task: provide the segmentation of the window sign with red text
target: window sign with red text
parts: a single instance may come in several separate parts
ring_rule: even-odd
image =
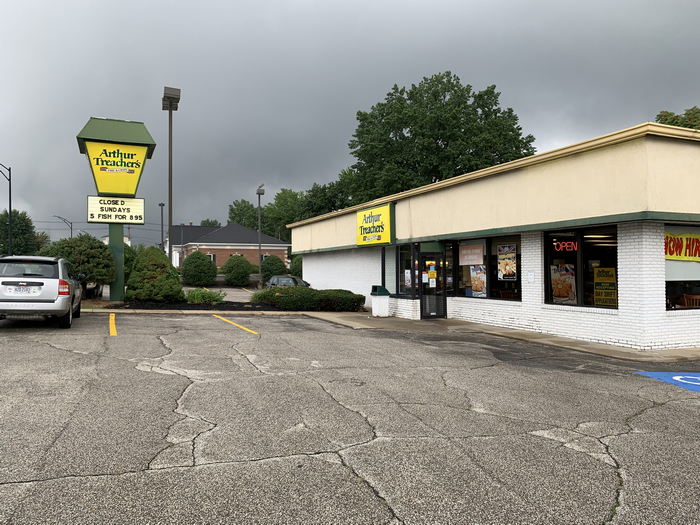
[[[666,232],[664,235],[664,251],[666,260],[670,260],[691,261],[700,262],[700,235],[689,233],[672,233]]]

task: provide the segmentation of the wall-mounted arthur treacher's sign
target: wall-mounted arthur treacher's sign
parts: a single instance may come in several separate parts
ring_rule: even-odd
[[[87,156],[99,196],[135,197],[142,171],[147,158],[151,158],[155,144],[144,123],[109,119],[91,118],[77,137],[80,152]]]
[[[394,243],[395,234],[394,229],[394,204],[387,204],[357,212],[356,217],[356,244],[359,246],[382,245]]]

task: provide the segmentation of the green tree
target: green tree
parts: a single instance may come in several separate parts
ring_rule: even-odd
[[[677,114],[670,111],[662,111],[657,114],[655,122],[664,124],[695,129],[700,129],[700,108],[693,106],[693,107],[686,109],[683,114]]]
[[[431,183],[533,154],[534,136],[523,134],[516,115],[511,108],[502,109],[499,104],[500,94],[493,85],[481,91],[474,91],[470,85],[463,85],[457,75],[446,72],[424,78],[420,83],[409,88],[394,86],[383,101],[373,106],[369,112],[357,112],[358,125],[349,146],[357,161],[349,178],[352,203],[357,203]]]
[[[210,286],[214,281],[216,277],[217,269],[213,261],[203,252],[195,251],[188,255],[183,261],[181,271],[182,279],[185,284],[195,286]]]
[[[302,277],[303,271],[303,258],[300,254],[293,257],[290,268],[290,273],[295,276]]]
[[[35,249],[37,253],[46,247],[51,244],[50,236],[45,232],[36,232],[35,239],[36,243],[36,247]]]
[[[177,302],[185,300],[178,274],[169,262],[167,256],[159,249],[155,247],[148,247],[143,250],[135,260],[133,269],[127,283],[126,300],[133,301]]]
[[[236,200],[229,206],[228,223],[238,224],[242,226],[254,229],[257,229],[257,209],[252,203],[244,199]]]
[[[62,239],[53,243],[41,250],[40,254],[53,257],[64,257],[72,263],[77,273],[83,273],[86,277],[86,281],[101,284],[108,284],[113,280],[115,270],[113,258],[109,247],[93,236],[85,234],[81,234],[77,237]]]
[[[12,209],[12,250],[13,254],[26,255],[31,255],[37,252],[37,235],[31,217],[25,212]],[[0,213],[0,254],[9,254],[8,223],[9,215],[7,209]]]
[[[305,196],[304,192],[297,192],[290,189],[281,189],[275,196],[273,201],[267,204],[262,211],[263,225],[263,232],[274,237],[287,241],[291,239],[291,233],[285,226],[302,218],[305,200]]]
[[[287,268],[280,258],[274,255],[270,255],[263,260],[261,266],[261,271],[262,275],[263,283],[267,282],[270,278],[274,275],[286,274],[288,272]]]
[[[257,272],[257,267],[255,267],[244,257],[239,255],[235,255],[230,257],[222,267],[222,271],[225,277],[225,283],[230,286],[245,286],[249,284],[251,273]]]
[[[200,225],[201,226],[217,227],[221,227],[221,224],[219,220],[215,219],[210,219],[209,218],[201,220]]]

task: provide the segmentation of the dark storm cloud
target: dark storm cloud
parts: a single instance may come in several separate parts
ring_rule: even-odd
[[[75,136],[91,115],[144,121],[158,144],[154,157],[147,164],[138,195],[147,199],[147,226],[131,228],[135,242],[156,243],[161,235],[158,202],[167,200],[167,114],[159,109],[163,85],[182,88],[181,108],[175,115],[175,185],[174,218],[177,223],[211,217],[226,222],[228,204],[235,199],[254,199],[256,185],[265,182],[270,199],[282,186],[298,190],[334,179],[339,171],[352,163],[347,146],[355,127],[355,112],[382,100],[393,84],[408,85],[437,72],[451,70],[479,90],[494,83],[502,93],[502,104],[515,109],[526,132],[535,134],[540,152],[649,120],[661,109],[680,111],[698,103],[699,76],[694,65],[700,37],[695,27],[700,8],[696,1],[493,2],[439,1],[134,2],[7,2],[0,10],[3,23],[0,147],[0,162],[13,167],[13,206],[28,211],[40,229],[50,229],[54,239],[68,232],[63,223],[49,223],[56,214],[76,222],[74,230],[100,231],[85,223],[86,195],[95,193],[86,160],[78,154]],[[6,185],[0,178],[0,208],[6,207]]]

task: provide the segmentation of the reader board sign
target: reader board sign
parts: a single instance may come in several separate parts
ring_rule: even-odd
[[[144,203],[144,199],[138,198],[124,198],[97,196],[88,196],[88,223],[107,223],[130,224],[145,224]]]
[[[394,238],[394,216],[393,218],[394,207],[392,203],[360,211],[356,215],[356,244],[359,246],[366,246],[392,244]]]
[[[148,148],[145,146],[85,141],[86,150],[95,182],[98,194],[129,197],[135,196],[145,161]]]

